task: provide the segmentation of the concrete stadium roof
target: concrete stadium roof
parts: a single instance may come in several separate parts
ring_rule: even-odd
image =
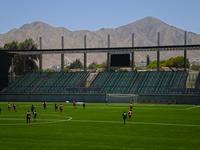
[[[182,51],[186,49],[187,50],[200,50],[200,45],[169,45],[165,46],[151,46],[133,47],[120,47],[102,48],[78,48],[60,49],[50,49],[26,50],[1,50],[1,52],[13,53],[17,53],[23,55],[29,55],[46,54],[53,54],[70,53],[108,53],[106,52],[115,53],[126,53],[148,51]]]

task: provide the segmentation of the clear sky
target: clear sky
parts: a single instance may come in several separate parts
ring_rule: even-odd
[[[36,21],[41,21],[56,27],[64,27],[72,31],[77,30],[97,30],[101,28],[113,28],[121,26],[130,23],[134,22],[147,16],[151,16],[159,19],[170,25],[189,31],[194,32],[200,35],[200,0],[0,0],[0,34],[5,33],[14,28],[18,28],[24,24],[30,23]]]

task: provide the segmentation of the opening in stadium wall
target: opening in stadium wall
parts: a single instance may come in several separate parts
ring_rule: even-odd
[[[111,66],[114,67],[130,67],[130,54],[111,54]]]

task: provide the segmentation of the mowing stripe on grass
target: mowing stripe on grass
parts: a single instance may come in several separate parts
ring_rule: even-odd
[[[128,122],[127,120],[127,124],[133,124],[148,125],[154,125],[169,126],[178,126],[193,127],[200,127],[200,125],[196,124],[180,124],[166,123],[160,123],[146,122]],[[71,120],[71,122],[89,122],[94,123],[92,122],[97,123],[114,123],[123,124],[123,121],[110,121],[96,120]]]
[[[187,108],[184,110],[189,110],[194,109],[200,107],[200,106],[194,106],[192,107]]]

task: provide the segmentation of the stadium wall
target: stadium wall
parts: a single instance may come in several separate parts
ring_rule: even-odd
[[[91,102],[105,102],[105,94],[89,94],[91,95],[85,94],[23,94],[25,95],[19,94],[1,94],[0,97],[0,101],[4,101],[19,102],[38,102],[42,101],[53,102],[60,102],[71,101],[76,100],[74,101]]]
[[[0,96],[0,101],[20,102],[38,102],[42,101],[53,102],[60,102],[71,101],[76,100],[74,101],[89,102],[104,103],[107,97],[105,94],[23,94],[25,95],[19,94],[5,94],[1,93]],[[197,95],[155,95],[137,95],[139,96],[133,98],[137,103],[168,103],[169,101],[174,102],[177,104],[193,104],[200,105],[200,97]],[[129,97],[111,97],[113,98],[109,98],[109,102],[114,103],[129,103],[132,98]]]
[[[200,99],[199,95],[141,95],[137,97],[137,101],[147,101],[144,103],[151,103],[152,100],[159,101],[161,102],[159,103],[165,103],[163,102],[167,103],[169,101],[173,101],[177,104],[191,104],[200,105]]]

